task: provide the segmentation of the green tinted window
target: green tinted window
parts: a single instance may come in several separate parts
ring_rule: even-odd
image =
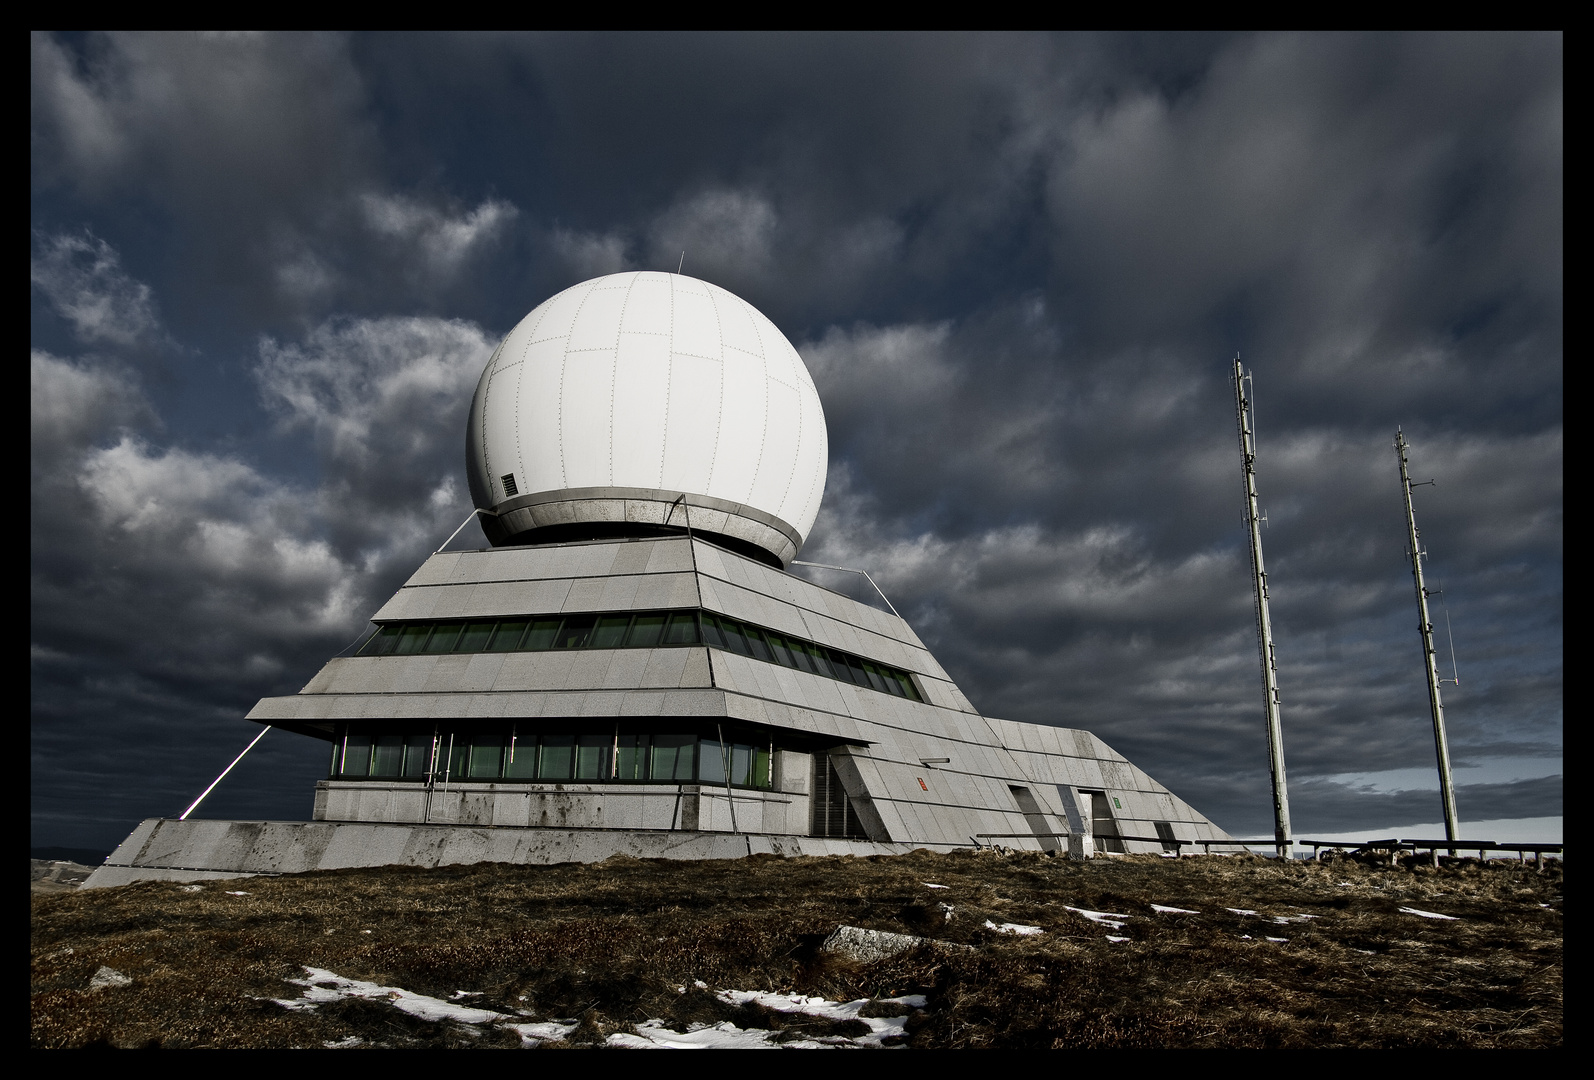
[[[648,743],[646,735],[624,734],[617,737],[615,779],[623,781],[635,781],[647,779],[646,770]]]
[[[650,780],[692,780],[694,773],[694,761],[697,737],[690,735],[656,735],[652,737]]]
[[[736,785],[752,786],[753,782],[752,772],[753,756],[753,747],[745,745],[734,745],[731,749],[731,782]]]
[[[521,736],[513,739],[509,748],[505,755],[504,777],[531,779],[537,776],[537,741],[535,736]]]
[[[427,643],[426,648],[427,653],[447,653],[453,651],[462,629],[462,624],[454,623],[445,623],[436,625],[433,633]]]
[[[419,777],[425,774],[431,750],[432,738],[425,735],[408,736],[405,743],[403,773],[405,777]]]
[[[491,652],[506,652],[518,649],[529,620],[525,619],[507,619],[499,622],[487,650]]]
[[[576,779],[607,779],[609,775],[608,765],[613,736],[588,734],[577,737],[575,775]]]
[[[469,760],[469,743],[468,736],[456,736],[452,736],[452,744],[447,751],[446,778],[452,781],[458,781],[466,778],[468,774]],[[447,739],[444,746],[448,745]]]
[[[626,644],[631,647],[650,647],[658,644],[662,638],[666,616],[660,613],[639,615],[635,619],[628,635]]]
[[[728,648],[721,621],[715,616],[706,612],[701,614],[701,627],[704,640],[708,645],[721,648]]]
[[[784,638],[780,635],[772,632],[765,632],[764,637],[773,655],[775,662],[787,667],[796,667],[800,666],[791,656]]]
[[[538,773],[538,779],[565,780],[571,779],[574,756],[574,735],[543,735],[540,740],[540,755]]]
[[[695,612],[678,612],[670,615],[665,635],[665,644],[694,644],[699,642],[697,623],[697,616]]]
[[[753,777],[751,782],[755,787],[768,788],[772,787],[770,751],[766,745],[754,749]]]
[[[522,648],[529,651],[544,651],[553,648],[562,620],[558,617],[534,619],[522,643]]]
[[[718,621],[727,646],[730,650],[745,656],[753,655],[742,625],[737,621],[729,618],[719,617]]]
[[[847,676],[840,675],[835,672],[830,663],[827,651],[821,646],[815,644],[804,642],[802,646],[803,651],[816,673],[831,678],[847,678]]]
[[[490,736],[477,736],[472,739],[469,762],[469,776],[473,778],[497,778],[500,774],[505,742],[505,738]]]
[[[567,618],[556,639],[555,647],[560,649],[579,648],[584,646],[596,622],[596,616],[588,615],[580,615]]]
[[[599,617],[585,646],[593,648],[619,648],[624,642],[631,617],[624,615]]]
[[[765,662],[773,662],[774,658],[770,649],[764,640],[761,631],[754,627],[743,625],[743,632],[749,645],[750,653],[753,657]]]
[[[432,624],[411,624],[403,626],[394,653],[401,655],[409,655],[421,652],[432,629]]]
[[[725,784],[726,772],[725,747],[719,741],[705,738],[698,742],[699,758],[697,778],[705,784]]]
[[[361,655],[370,655],[377,656],[386,655],[392,652],[402,632],[403,628],[397,625],[386,625],[381,628],[375,636],[368,640],[361,651]]]
[[[361,777],[368,775],[372,742],[371,736],[350,736],[346,737],[341,774],[344,776]]]
[[[380,736],[375,741],[372,756],[370,775],[377,777],[395,777],[400,776],[403,756],[404,741],[402,736]]]
[[[495,625],[494,621],[479,621],[466,624],[454,646],[454,651],[464,653],[484,652]]]

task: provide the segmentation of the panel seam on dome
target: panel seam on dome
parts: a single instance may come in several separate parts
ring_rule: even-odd
[[[751,316],[752,306],[738,297],[734,297],[748,312],[747,316],[759,341],[760,351],[758,358],[761,363],[761,386],[764,402],[764,415],[759,453],[745,499],[750,501],[757,486],[764,455],[766,451],[771,419],[771,405],[768,385],[769,377],[769,367],[766,346],[755,322]]]
[[[563,427],[565,404],[563,394],[570,350],[567,346],[587,299],[595,289],[589,288],[582,298],[570,322],[570,332],[565,335],[566,347],[561,353],[556,438],[559,448],[561,471],[561,486],[570,486],[566,461]]]
[[[488,450],[486,432],[486,418],[493,380],[496,375],[496,363],[508,339],[507,335],[495,350],[483,375],[481,414],[478,433],[480,445],[479,450],[486,481],[486,494],[489,504],[495,502],[491,479],[492,471]]]
[[[715,434],[715,443],[710,460],[710,471],[706,485],[705,495],[711,493],[714,485],[714,479],[718,463],[718,452],[725,416],[726,367],[724,355],[724,340],[723,329],[714,295],[714,288],[711,286],[706,293],[715,316],[720,355],[716,358],[720,366],[720,395]]]
[[[815,471],[803,509],[803,516],[807,515],[810,506],[814,506],[814,484],[823,484],[825,469],[819,469]],[[818,400],[817,389],[810,385],[809,391],[813,396],[814,405],[819,410],[818,415],[823,418],[822,405]],[[828,446],[825,446],[825,460],[828,468]],[[817,517],[817,507],[815,513]]]
[[[522,404],[520,400],[520,381],[517,377],[515,412],[513,423],[515,442],[515,463],[524,477],[525,472],[525,462],[522,441],[522,430],[523,426],[520,415]],[[528,334],[528,339],[524,345],[520,359],[515,366],[525,366],[525,358],[534,343]],[[489,472],[489,485],[493,474]]]
[[[771,420],[767,380],[771,379],[768,353],[769,347],[762,334],[757,311],[744,301],[742,302],[749,310],[749,321],[759,342],[764,364],[766,412],[764,428],[766,443]],[[795,477],[795,470],[800,462],[801,438],[804,411],[801,402],[801,394],[799,390],[798,423],[797,443],[793,449],[792,467],[788,472],[788,479],[776,512],[785,521],[786,500],[789,496],[791,485]],[[756,484],[758,474],[755,469],[754,480]],[[787,385],[782,380],[776,379],[782,385]],[[761,446],[760,466],[763,450]],[[806,534],[801,538],[806,541]]]
[[[614,484],[615,442],[615,401],[617,392],[618,372],[618,347],[631,294],[638,275],[632,274],[627,280],[626,291],[619,317],[616,323],[611,369],[608,433],[608,479],[610,484]]]
[[[660,469],[657,484],[662,489],[669,448],[670,406],[673,389],[674,332],[674,277],[666,277],[669,288],[669,329],[667,335],[667,365],[664,410],[663,443],[659,457]]]

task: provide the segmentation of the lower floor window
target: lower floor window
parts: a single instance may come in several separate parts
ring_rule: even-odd
[[[535,730],[513,723],[507,731],[439,731],[431,735],[343,732],[334,743],[330,774],[333,779],[376,778],[466,782],[496,780],[622,782],[695,782],[767,789],[773,786],[772,765],[773,742],[749,732],[721,733],[619,730],[574,732]]]

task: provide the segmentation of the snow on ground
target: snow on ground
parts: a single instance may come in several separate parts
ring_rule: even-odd
[[[1243,916],[1257,916],[1258,912],[1254,910],[1234,908],[1230,907],[1225,909],[1235,914]]]
[[[776,1012],[809,1015],[837,1021],[860,1021],[870,1028],[869,1034],[855,1037],[826,1036],[777,1042],[779,1031],[739,1028],[727,1021],[713,1025],[691,1024],[685,1032],[671,1030],[664,1020],[655,1018],[636,1025],[635,1034],[617,1033],[605,1040],[608,1047],[644,1049],[812,1049],[881,1046],[883,1040],[904,1035],[909,1013],[894,1017],[865,1017],[858,1015],[871,998],[848,1002],[836,1002],[817,997],[757,991],[722,990],[715,995],[730,1005],[756,1004]],[[881,1000],[883,1004],[900,1005],[909,1010],[925,1007],[928,999],[920,994]]]
[[[652,1049],[663,1048],[695,1049],[699,1048],[786,1049],[881,1046],[886,1039],[903,1036],[912,1009],[924,1009],[928,999],[921,994],[878,1000],[880,1004],[902,1006],[903,1016],[865,1017],[858,1014],[875,998],[840,1003],[816,997],[755,991],[723,990],[716,995],[729,1005],[756,1004],[776,1012],[809,1015],[837,1021],[857,1021],[869,1026],[869,1033],[858,1037],[828,1036],[777,1043],[779,1032],[762,1029],[741,1029],[726,1021],[715,1025],[691,1024],[685,1032],[672,1031],[662,1019],[651,1019],[636,1026],[635,1033],[611,1034],[605,1045],[620,1048]],[[398,988],[343,977],[327,970],[306,966],[306,978],[287,981],[304,989],[299,999],[268,999],[292,1011],[313,1011],[321,1005],[347,998],[385,1000],[404,1013],[432,1022],[449,1021],[472,1026],[491,1024],[517,1032],[525,1049],[565,1039],[579,1026],[576,1021],[528,1021],[509,1014],[457,1004],[458,999],[481,996],[479,992],[455,991],[451,1002]],[[323,1044],[328,1048],[353,1048],[363,1044],[357,1036]],[[693,981],[698,988],[708,988],[701,980]]]
[[[926,887],[933,889],[949,889],[950,887],[945,885],[933,883],[921,883]]]
[[[1161,914],[1195,914],[1200,912],[1193,910],[1180,908],[1152,903],[1150,906],[1154,912]]]
[[[996,924],[988,919],[984,923],[985,927],[1003,933],[1008,933],[1027,936],[1040,934],[1044,932],[1041,927],[1010,923]]]
[[[1456,921],[1459,917],[1432,912],[1408,907],[1400,907],[1399,912],[1415,915],[1424,918]]]
[[[1064,905],[1067,910],[1072,911],[1091,921],[1099,923],[1120,930],[1130,916],[1125,914],[1092,911]]]
[[[269,999],[285,1008],[295,1011],[313,1011],[321,1005],[347,998],[385,1000],[401,1011],[429,1022],[451,1021],[468,1025],[499,1024],[520,1034],[523,1047],[534,1047],[545,1041],[557,1041],[564,1038],[578,1026],[576,1022],[516,1022],[516,1017],[490,1010],[469,1007],[398,988],[343,977],[327,970],[306,966],[306,979],[291,979],[286,981],[305,988],[298,999]],[[472,992],[456,991],[455,998],[480,995]],[[345,1040],[342,1045],[354,1045]]]

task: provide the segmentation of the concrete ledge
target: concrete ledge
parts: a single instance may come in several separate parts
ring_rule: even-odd
[[[147,819],[79,887],[84,889],[115,886],[144,880],[197,881],[335,869],[397,865],[429,867],[494,862],[531,865],[570,862],[597,862],[618,854],[641,858],[706,859],[741,858],[752,854],[799,855],[890,855],[938,845],[879,843],[760,833],[697,832],[660,830],[481,827],[391,823],[292,822]]]

